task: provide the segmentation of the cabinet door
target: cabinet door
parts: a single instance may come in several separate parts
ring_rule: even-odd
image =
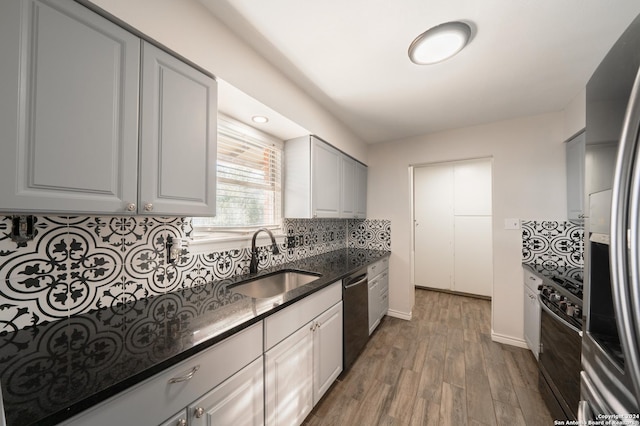
[[[307,324],[265,353],[265,402],[266,424],[289,426],[300,425],[313,408],[313,329],[314,322]]]
[[[339,151],[318,139],[312,137],[312,180],[311,184],[312,200],[312,215],[315,217],[336,218],[340,216],[341,181],[341,155]]]
[[[160,426],[187,426],[188,422],[187,421],[187,411],[188,410],[184,409],[159,425]]]
[[[358,218],[366,218],[367,185],[368,171],[367,166],[360,163],[356,162],[356,178],[355,201],[355,216]]]
[[[197,401],[188,408],[190,426],[222,425],[249,426],[264,425],[264,411],[263,386],[264,380],[263,359],[260,357]]]
[[[537,294],[525,285],[524,288],[524,336],[527,344],[537,360],[539,356],[540,342],[540,325],[541,309],[537,298]]]
[[[566,163],[567,207],[568,218],[571,220],[582,220],[584,216],[584,195],[585,173],[585,135],[584,132],[566,143]]]
[[[351,218],[355,217],[356,187],[356,164],[355,160],[341,154],[341,168],[342,178],[341,201],[341,210],[340,217],[347,218]]]
[[[368,297],[368,301],[369,331],[369,335],[371,335],[379,323],[380,296],[379,281],[379,277],[375,277],[375,278],[369,281]]]
[[[380,320],[387,314],[388,308],[388,303],[389,281],[389,272],[386,268],[381,274],[379,280],[380,303],[378,315]]]
[[[343,359],[343,342],[342,338],[343,326],[343,319],[342,302],[341,301],[315,319],[315,323],[313,339],[313,355],[314,371],[313,400],[314,406],[320,400],[342,371],[343,367],[342,363]]]
[[[387,291],[382,293],[381,296],[381,304],[380,319],[382,319],[387,314],[389,307],[389,294],[388,289]]]
[[[211,216],[215,215],[216,156],[217,126],[217,86],[215,80],[154,46],[144,42],[143,52],[141,127],[141,160],[139,212],[143,214],[158,214]]]
[[[137,186],[139,63],[140,40],[128,32],[71,0],[45,1],[0,1],[0,55],[3,59],[0,68],[0,125],[3,140],[0,161],[0,210],[105,213],[124,213],[127,205],[136,202]]]

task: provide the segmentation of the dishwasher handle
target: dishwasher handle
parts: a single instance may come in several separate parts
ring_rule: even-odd
[[[367,281],[367,274],[365,273],[354,278],[350,279],[344,283],[344,289],[346,289],[362,284],[362,283]]]

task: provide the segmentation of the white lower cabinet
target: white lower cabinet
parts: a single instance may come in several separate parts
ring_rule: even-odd
[[[371,335],[380,322],[380,300],[379,281],[378,276],[374,278],[369,280],[368,283],[368,306],[369,328],[369,335]]]
[[[314,372],[313,391],[313,404],[317,404],[342,371],[343,367],[342,362],[343,353],[342,346],[343,316],[342,302],[335,305],[315,320],[315,327],[313,337],[313,368]]]
[[[313,404],[312,384],[313,380],[313,336],[312,325],[303,327],[270,350],[265,355],[265,363],[266,373],[265,378],[266,406],[266,425],[299,425],[311,411]]]
[[[541,308],[537,297],[537,293],[525,286],[524,289],[525,292],[524,297],[524,333],[525,341],[537,360],[539,358],[540,338],[540,330]]]
[[[542,284],[542,279],[526,269],[524,271],[524,337],[526,342],[537,360],[539,358],[540,346],[540,331],[541,309],[538,297],[539,292],[537,287]]]
[[[369,266],[368,269],[369,284],[368,297],[369,321],[369,336],[376,329],[382,319],[387,313],[389,305],[388,299],[389,287],[388,258],[384,258]]]
[[[267,425],[300,425],[309,413],[342,371],[342,284],[338,282],[266,319],[265,324],[265,340],[266,344],[265,361],[265,417]],[[291,330],[288,335],[282,336],[283,330]]]
[[[188,408],[189,426],[223,425],[244,426],[256,426],[264,424],[264,402],[263,379],[264,375],[263,358],[260,357],[197,401]],[[179,423],[174,424],[178,426],[183,426]]]
[[[185,408],[200,398],[206,399],[210,392],[215,394],[217,386],[225,386],[225,381],[255,361],[262,362],[263,344],[263,327],[261,322],[242,331],[129,389],[120,393],[100,404],[62,423],[66,425],[110,426],[114,424],[127,425],[178,425]],[[234,401],[244,410],[248,403],[244,401],[240,402]],[[186,418],[192,424],[193,415],[191,411]],[[231,404],[224,409],[231,410]],[[252,386],[259,386],[252,382]]]

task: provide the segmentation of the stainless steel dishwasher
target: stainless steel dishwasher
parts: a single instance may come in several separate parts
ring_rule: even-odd
[[[343,280],[343,371],[347,371],[355,361],[367,342],[369,337],[368,316],[368,289],[367,268],[365,267],[355,272]]]

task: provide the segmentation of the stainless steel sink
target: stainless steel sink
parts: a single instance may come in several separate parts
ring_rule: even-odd
[[[251,281],[232,286],[229,290],[254,298],[267,298],[279,295],[314,281],[319,278],[319,275],[306,272],[292,271],[282,271],[255,279]]]

